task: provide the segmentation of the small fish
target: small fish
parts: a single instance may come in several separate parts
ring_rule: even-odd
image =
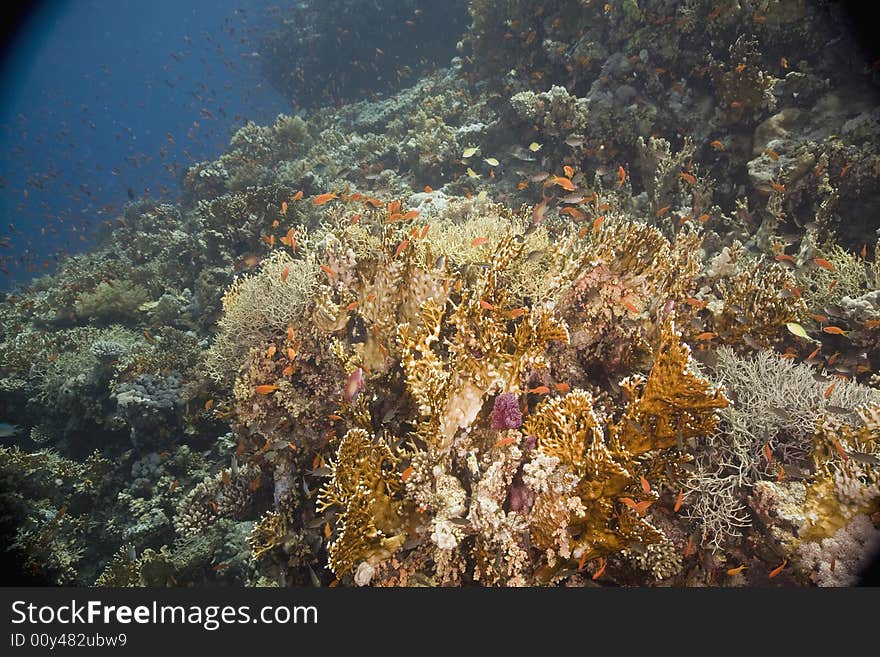
[[[225,485],[229,485],[230,483],[230,476],[228,471],[224,469],[221,473],[221,482]]]
[[[835,267],[831,262],[826,259],[819,257],[814,257],[813,262],[820,267],[829,271],[833,272],[837,271]]]
[[[625,170],[622,165],[619,165],[618,170],[618,180],[617,187],[620,188],[624,183],[626,179],[627,175]]]
[[[325,264],[321,264],[320,269],[326,273],[328,275],[334,278],[338,277],[337,276],[337,272],[327,265]]]
[[[409,465],[401,474],[401,481],[405,483],[413,473],[414,469],[412,465]]]
[[[782,262],[789,262],[795,264],[797,264],[793,256],[786,254],[778,254],[773,258],[777,261]]]
[[[746,567],[746,565],[741,565],[737,567],[729,569],[726,571],[727,575],[732,576],[736,575],[742,572]]]
[[[606,558],[600,558],[600,566],[592,576],[591,579],[594,581],[598,580],[605,571],[607,564]]]
[[[637,512],[640,516],[644,514],[647,510],[653,503],[652,501],[646,500],[640,502],[636,502],[631,498],[627,497],[623,497],[619,500],[633,510]]]
[[[529,309],[522,307],[516,308],[505,312],[506,317],[509,319],[515,319],[527,313]]]
[[[462,159],[468,159],[472,157],[478,153],[480,147],[468,147],[463,150],[462,155]]]
[[[392,259],[396,259],[406,249],[409,244],[409,240],[403,239],[397,247],[393,256]]]
[[[294,196],[293,196],[291,200],[295,202],[296,201],[298,201],[302,199],[304,195],[304,193],[301,189],[299,192],[298,190]]]
[[[288,266],[283,269],[283,270],[280,277],[280,280],[282,284],[286,283],[287,280],[290,272],[289,266]]]
[[[313,200],[313,204],[319,206],[327,203],[332,200],[337,198],[337,194],[333,193],[325,193],[315,197]]]
[[[710,341],[716,337],[717,337],[717,333],[707,331],[697,335],[695,339],[699,341]]]
[[[694,297],[688,297],[683,301],[694,308],[701,309],[705,308],[708,302],[705,300],[701,300]]]
[[[542,145],[537,143],[538,142],[531,142],[528,147],[528,150],[532,152],[536,152],[540,150],[542,147]]]
[[[824,398],[829,398],[838,382],[839,381],[834,381],[827,387],[823,394]]]
[[[474,238],[471,242],[471,246],[472,246],[476,247],[481,246],[487,242],[489,238],[485,237],[476,237],[478,238]]]
[[[173,493],[180,485],[180,481],[175,479],[171,484],[169,487],[168,491],[169,493]]]
[[[496,158],[492,157],[488,157],[490,158],[484,158],[483,161],[487,163],[489,165],[493,167],[499,166],[500,163]]]
[[[282,201],[281,207],[281,211],[282,215],[286,215],[287,214],[288,206],[287,201]]]
[[[766,442],[763,446],[763,452],[766,460],[769,465],[773,461],[774,457],[771,449]]]
[[[326,522],[324,526],[324,534],[325,538],[329,540],[332,534],[329,522]]]
[[[651,489],[650,484],[644,476],[640,475],[639,478],[642,489],[646,494],[650,493]]]
[[[275,353],[277,352],[277,348],[276,345],[272,344],[267,348],[266,357],[270,359],[274,357]]]
[[[568,165],[564,165],[563,170],[567,178],[573,178],[575,173],[573,168],[572,167]]]
[[[787,329],[794,335],[811,341],[817,342],[815,339],[808,335],[806,331],[799,323],[793,322],[787,322],[786,325]]]
[[[705,213],[703,214],[702,214],[697,218],[698,222],[703,223],[705,223],[710,218],[710,214]]]
[[[268,395],[273,393],[278,390],[278,386],[273,384],[265,384],[261,385],[258,385],[254,388],[256,393],[262,395]]]
[[[687,172],[679,172],[679,176],[688,183],[692,185],[696,185],[697,181],[696,177],[691,174]]]
[[[822,331],[826,333],[845,336],[847,335],[847,331],[837,326],[830,325],[822,327]]]
[[[567,191],[574,191],[576,188],[570,179],[559,175],[551,177],[552,184],[555,184],[561,187]]]
[[[659,209],[655,212],[655,218],[659,218],[666,214],[669,210],[671,206],[670,205],[666,205]]]
[[[216,572],[222,571],[230,566],[230,564],[226,563],[218,563],[213,566],[212,565],[212,570]]]
[[[480,305],[483,309],[488,310],[494,310],[494,305],[484,300],[480,300]]]
[[[595,235],[599,228],[605,220],[605,216],[603,215],[596,217],[593,222],[592,227],[592,231]]]
[[[776,161],[779,159],[779,155],[776,151],[771,148],[767,148],[765,152],[766,154],[771,160]]]
[[[709,143],[711,147],[719,151],[723,151],[725,148],[724,144],[719,140],[714,140]]]
[[[509,436],[500,439],[494,443],[493,448],[498,448],[510,445],[515,443],[518,439],[513,436]]]
[[[571,389],[569,384],[564,382],[560,382],[555,384],[555,388],[557,392],[564,393],[568,393]]]
[[[684,549],[683,553],[685,558],[689,557],[693,553],[694,549],[694,542],[693,535],[688,536],[688,541]]]
[[[771,182],[773,183],[770,183],[771,188],[780,193],[785,193],[786,190],[784,185],[776,182]]]
[[[365,378],[364,371],[361,367],[357,367],[347,378],[343,393],[345,401],[350,404],[353,403],[359,394],[365,387]]]
[[[682,505],[683,499],[683,489],[680,489],[675,503],[673,507],[673,512],[678,512]]]
[[[527,392],[533,394],[549,394],[550,390],[548,386],[543,385],[537,387],[528,389]]]

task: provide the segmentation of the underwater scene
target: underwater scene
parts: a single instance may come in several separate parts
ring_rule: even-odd
[[[32,14],[40,36],[31,54],[7,53],[2,131],[0,273],[0,532],[5,585],[113,587],[507,587],[842,587],[880,582],[880,53],[860,35],[872,26],[850,3],[812,0],[340,0],[105,3],[85,0],[62,4],[65,15]],[[32,67],[32,82],[9,82]]]

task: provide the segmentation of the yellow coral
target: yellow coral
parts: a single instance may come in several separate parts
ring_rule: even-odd
[[[624,380],[621,385],[633,398],[620,422],[613,425],[613,434],[616,440],[632,454],[637,455],[652,449],[669,448],[695,437],[710,435],[717,425],[716,409],[728,406],[729,402],[719,389],[713,389],[707,380],[697,375],[689,369],[690,349],[675,331],[672,319],[661,326],[661,342],[656,354],[654,364],[648,377],[636,376]]]

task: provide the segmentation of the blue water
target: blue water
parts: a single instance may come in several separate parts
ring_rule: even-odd
[[[8,45],[2,72],[4,94],[0,114],[0,290],[42,272],[51,272],[63,255],[88,250],[94,230],[103,221],[112,221],[130,198],[175,199],[179,193],[178,180],[189,163],[217,157],[233,130],[248,120],[266,124],[288,108],[286,101],[262,80],[258,50],[259,31],[276,19],[278,9],[262,0],[55,0],[41,3],[19,27],[16,39]]]

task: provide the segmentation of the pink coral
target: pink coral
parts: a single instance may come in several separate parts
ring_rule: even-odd
[[[513,393],[505,393],[496,397],[491,415],[491,430],[497,430],[514,429],[522,426],[523,418],[519,406],[518,396]]]

